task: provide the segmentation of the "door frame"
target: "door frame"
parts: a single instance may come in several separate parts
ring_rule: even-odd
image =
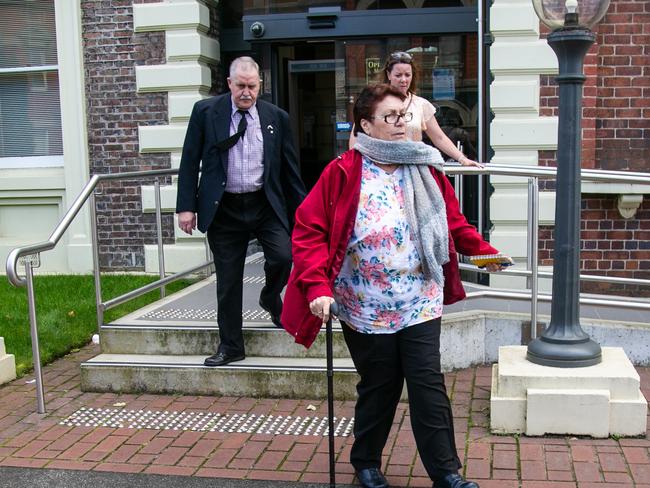
[[[247,15],[243,15],[243,40],[249,42],[263,42],[298,39],[312,39],[352,37],[404,35],[462,33],[476,32],[478,7],[429,8],[350,11],[343,11],[338,7],[309,8],[307,12],[298,13]],[[406,25],[409,32],[404,32]]]

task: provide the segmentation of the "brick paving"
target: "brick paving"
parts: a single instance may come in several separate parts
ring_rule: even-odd
[[[80,408],[114,408],[159,410],[237,414],[264,414],[301,416],[326,415],[326,401],[138,394],[85,393],[80,390],[79,363],[99,353],[96,346],[89,346],[44,368],[47,415],[35,414],[35,389],[28,376],[0,387],[0,466],[27,467],[246,479],[328,483],[327,437],[95,427],[70,427],[58,424]],[[553,436],[530,438],[523,436],[493,436],[489,431],[490,366],[484,365],[447,374],[447,384],[453,403],[457,441],[466,476],[479,482],[482,488],[589,488],[650,487],[650,437],[619,439],[599,439]],[[407,405],[400,404],[384,455],[384,470],[392,487],[431,487],[430,482],[418,457],[410,425]],[[337,483],[356,483],[348,459],[352,437],[336,437]],[[335,402],[336,416],[353,417],[353,402]],[[650,368],[639,367],[643,393],[650,394]],[[309,404],[316,406],[315,412],[307,409]]]

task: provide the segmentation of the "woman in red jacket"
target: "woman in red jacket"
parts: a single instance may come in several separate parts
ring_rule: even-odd
[[[282,323],[298,342],[309,347],[329,314],[331,302],[337,301],[344,336],[360,378],[354,428],[355,439],[351,454],[351,462],[362,485],[368,488],[384,488],[388,485],[381,471],[381,457],[406,378],[413,431],[421,459],[436,488],[476,488],[477,484],[463,479],[458,473],[461,464],[456,454],[452,413],[440,365],[439,338],[443,303],[452,303],[465,297],[459,276],[456,249],[466,255],[495,254],[496,250],[486,243],[460,212],[453,190],[442,172],[442,158],[437,150],[420,142],[407,142],[405,125],[413,115],[403,109],[404,94],[387,85],[377,85],[363,90],[355,104],[354,113],[357,141],[355,147],[330,163],[313,189],[297,210],[292,240],[294,265],[285,296]]]

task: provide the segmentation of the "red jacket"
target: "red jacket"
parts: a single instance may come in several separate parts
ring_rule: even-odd
[[[332,296],[333,284],[340,270],[354,226],[360,195],[362,162],[360,153],[355,150],[349,150],[331,162],[324,170],[316,184],[297,210],[292,237],[293,268],[288,282],[281,319],[284,328],[295,337],[295,341],[308,347],[312,344],[322,325],[321,320],[310,312],[309,303],[319,296]],[[493,254],[499,252],[487,243],[461,213],[453,188],[446,177],[431,167],[431,171],[439,186],[446,205],[449,234],[449,262],[443,266],[444,278],[444,304],[452,304],[466,297],[460,278],[456,250],[466,255]]]

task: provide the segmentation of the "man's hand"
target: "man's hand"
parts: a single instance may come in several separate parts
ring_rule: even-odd
[[[193,212],[187,211],[177,213],[178,219],[178,227],[186,233],[192,236],[192,232],[196,227],[196,214]]]

